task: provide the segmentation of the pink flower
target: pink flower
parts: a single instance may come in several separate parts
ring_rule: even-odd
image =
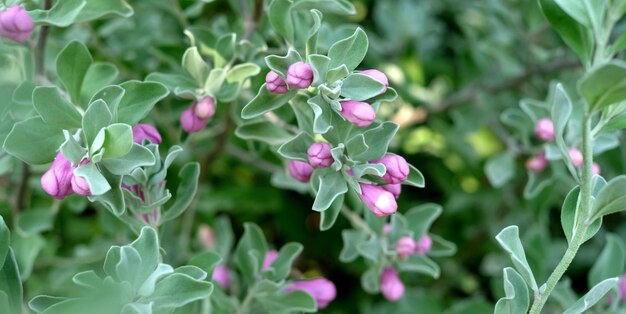
[[[404,293],[404,286],[399,277],[395,269],[391,267],[386,267],[383,271],[380,278],[380,284],[381,292],[386,299],[390,301],[397,301],[403,297]]]
[[[205,248],[212,248],[216,245],[216,241],[214,232],[213,231],[209,226],[205,224],[201,224],[199,227],[198,232],[198,237],[200,241]]]
[[[214,269],[212,276],[212,280],[217,282],[226,290],[229,286],[230,277],[228,268],[225,265],[221,264]]]
[[[583,161],[583,156],[581,152],[577,149],[575,148],[571,148],[568,150],[569,156],[574,166],[574,167],[578,167],[582,165],[584,160]]]
[[[331,148],[328,143],[320,142],[316,142],[310,146],[307,152],[309,163],[313,168],[324,168],[330,166],[334,161],[331,152]]]
[[[83,196],[91,196],[90,188],[87,181],[82,177],[73,174],[71,180],[71,185],[72,189],[75,193],[80,195]],[[88,161],[90,160],[84,160],[78,165],[80,166],[84,165],[90,162]]]
[[[286,79],[286,83],[291,86],[299,89],[303,89],[307,88],[312,84],[313,78],[313,71],[310,65],[306,63],[302,62],[297,62],[290,65],[287,72]]]
[[[27,41],[31,36],[35,25],[32,19],[22,6],[12,6],[1,12],[0,13],[0,36],[2,36],[21,43]]]
[[[207,120],[211,118],[215,113],[216,109],[216,105],[214,99],[211,97],[206,97],[201,100],[197,102],[194,110],[195,116],[201,119]]]
[[[526,167],[529,171],[538,173],[542,171],[547,167],[549,162],[546,158],[544,153],[542,152],[527,160],[526,165]]]
[[[66,196],[73,194],[72,186],[71,182],[74,168],[72,167],[71,162],[64,157],[61,152],[58,152],[49,170],[44,173],[41,178],[41,185],[44,191],[50,195],[58,199],[62,199]]]
[[[132,129],[133,135],[133,141],[136,143],[141,144],[145,138],[146,139],[155,144],[161,144],[162,140],[161,136],[155,126],[148,124],[139,123]]]
[[[379,163],[385,165],[386,171],[382,178],[389,184],[397,184],[401,183],[407,179],[409,174],[410,170],[409,166],[405,159],[401,156],[393,154],[388,154],[382,157],[382,158],[370,161],[371,164]]]
[[[416,242],[410,237],[406,236],[401,238],[400,238],[396,244],[396,252],[399,258],[403,259],[408,257],[413,254],[416,249]]]
[[[359,73],[373,78],[382,83],[385,87],[382,93],[386,92],[388,85],[389,87],[389,82],[387,76],[382,72],[378,70],[374,69],[370,69],[362,71]]]
[[[288,92],[288,88],[287,84],[276,72],[272,71],[271,71],[269,72],[268,72],[265,79],[266,83],[266,88],[270,93],[279,94],[283,94]]]
[[[432,245],[432,239],[428,234],[424,234],[417,243],[417,244],[415,248],[415,252],[421,255],[426,254],[431,251]]]
[[[301,182],[305,183],[309,182],[313,171],[313,168],[307,163],[299,161],[294,160],[290,160],[288,164],[288,171],[291,176],[295,179]]]
[[[391,231],[391,224],[387,223],[386,222],[383,226],[382,231],[382,235],[385,236]]]
[[[619,297],[620,301],[623,301],[626,297],[626,275],[623,275],[619,277],[618,286]]]
[[[544,141],[553,141],[555,138],[554,127],[553,123],[550,119],[544,118],[538,121],[534,129],[536,136],[540,139]]]
[[[370,184],[360,183],[361,191],[362,192],[360,196],[361,199],[375,215],[381,217],[391,215],[397,211],[397,204],[394,196],[390,192],[386,191],[380,187]]]
[[[212,97],[206,97],[205,98],[193,104],[183,111],[180,118],[181,125],[184,131],[188,133],[192,133],[197,132],[203,129],[207,124],[209,119],[214,115],[215,111],[215,103]]]
[[[279,255],[277,251],[275,250],[271,250],[266,252],[264,260],[262,267],[262,270],[266,270],[271,266],[274,261],[278,256]]]
[[[599,165],[600,164],[598,164],[594,162],[593,164],[592,162],[592,168],[591,166],[592,172],[592,174],[595,175],[600,175],[601,169]]]
[[[313,279],[298,281],[294,282],[284,290],[288,292],[291,292],[295,290],[300,290],[305,292],[311,295],[315,299],[318,309],[322,309],[326,307],[329,303],[335,299],[336,295],[336,288],[334,284],[330,280],[323,278],[317,278]]]
[[[387,185],[383,185],[380,187],[394,195],[395,198],[398,199],[401,193],[402,185],[400,184],[385,184]]]
[[[376,113],[372,106],[367,103],[358,101],[342,101],[340,103],[342,108],[340,113],[346,120],[355,125],[359,127],[366,127],[370,125],[375,121],[376,117]]]

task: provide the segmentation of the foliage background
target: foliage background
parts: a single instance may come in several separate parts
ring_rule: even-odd
[[[271,172],[285,168],[262,144],[249,144],[233,134],[240,110],[263,82],[261,76],[253,80],[247,93],[239,103],[218,105],[218,113],[205,131],[190,138],[182,134],[178,125],[179,114],[189,103],[171,96],[159,103],[149,116],[164,136],[164,145],[182,144],[186,154],[170,170],[176,174],[185,161],[200,161],[204,166],[194,211],[162,227],[162,245],[168,250],[167,261],[173,265],[184,263],[191,251],[203,250],[196,234],[200,224],[213,225],[219,215],[229,216],[237,238],[241,235],[244,221],[254,221],[262,227],[269,241],[277,247],[292,240],[302,243],[305,249],[295,266],[307,275],[322,274],[336,283],[339,297],[324,311],[330,313],[362,313],[409,312],[419,307],[421,313],[490,313],[496,300],[502,296],[502,269],[510,263],[493,238],[505,225],[519,224],[529,260],[539,282],[544,282],[566,246],[558,219],[560,203],[573,183],[566,180],[551,185],[534,198],[524,199],[523,191],[528,179],[524,163],[529,154],[511,129],[501,120],[502,111],[518,107],[522,98],[545,99],[552,79],[564,82],[566,89],[573,89],[581,70],[576,58],[551,29],[534,1],[518,0],[393,0],[352,1],[359,12],[351,18],[325,15],[325,22],[347,31],[321,31],[321,42],[327,46],[349,32],[350,23],[362,25],[370,39],[370,49],[362,67],[384,70],[401,97],[379,111],[402,126],[391,147],[423,172],[427,184],[425,189],[405,189],[399,201],[400,211],[428,202],[441,203],[445,212],[434,224],[432,231],[457,244],[459,250],[454,257],[436,260],[442,267],[442,276],[435,281],[424,276],[404,278],[406,285],[412,287],[402,301],[392,305],[381,297],[368,295],[359,287],[359,277],[365,266],[361,260],[346,265],[339,261],[341,230],[349,225],[342,217],[330,231],[318,231],[319,215],[311,210],[311,197],[271,186]],[[113,62],[120,70],[120,79],[143,79],[150,72],[180,72],[179,62],[189,42],[182,32],[188,23],[210,25],[215,32],[244,31],[240,0],[215,0],[187,19],[180,12],[193,7],[197,1],[131,0],[135,13],[131,18],[115,18],[80,24],[65,29],[53,28],[48,45],[47,64],[54,64],[54,57],[72,38],[86,42],[95,60]],[[17,236],[32,245],[15,247],[22,271],[32,270],[25,292],[27,299],[42,293],[64,295],[72,275],[83,269],[98,268],[112,240],[122,245],[134,237],[107,211],[90,206],[84,198],[73,196],[61,203],[54,202],[39,188],[39,175],[45,168],[34,168],[29,184],[28,211],[39,219],[29,219]],[[622,213],[607,218],[600,235],[582,248],[569,273],[575,290],[586,292],[587,271],[602,248],[606,230],[626,237]],[[20,171],[12,171],[20,164],[4,155],[0,159],[0,213],[6,217],[12,216],[10,203],[17,192]],[[626,171],[623,144],[597,157],[606,179]],[[488,160],[506,151],[516,154],[512,162],[486,173]],[[6,71],[14,60],[0,60],[1,71]],[[275,49],[270,41],[268,53]],[[270,28],[265,21],[260,28]]]

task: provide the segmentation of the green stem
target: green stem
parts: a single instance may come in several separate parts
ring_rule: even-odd
[[[254,298],[254,294],[255,286],[253,286],[248,289],[248,292],[244,300],[241,304],[241,305],[238,309],[235,314],[245,314],[250,313],[250,307]]]
[[[376,235],[374,231],[370,228],[366,221],[359,215],[348,208],[344,206],[343,208],[342,206],[341,212],[350,222],[355,229],[358,229],[363,231],[369,235],[371,236],[375,236]]]
[[[549,297],[551,293],[575,257],[581,245],[585,242],[585,238],[589,225],[586,221],[590,214],[591,206],[592,173],[591,168],[593,160],[593,139],[591,133],[591,116],[587,115],[584,120],[583,133],[583,148],[584,165],[582,171],[583,173],[581,183],[580,201],[579,206],[576,210],[577,215],[575,232],[564,255],[553,272],[549,277],[545,285],[545,289],[537,295],[530,310],[529,314],[539,314]]]

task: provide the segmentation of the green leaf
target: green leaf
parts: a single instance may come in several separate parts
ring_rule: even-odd
[[[29,164],[33,165],[44,164],[53,160],[59,147],[64,141],[64,137],[62,133],[58,128],[48,125],[39,117],[33,117],[16,123],[6,138],[3,146],[5,151],[15,157],[20,159]]]
[[[56,297],[44,295],[39,295],[30,300],[28,304],[29,308],[37,313],[41,313],[47,309],[55,304],[59,303],[66,300],[68,298],[60,297]]]
[[[183,56],[182,61],[182,66],[186,71],[195,81],[198,86],[204,86],[209,74],[210,70],[211,70],[207,64],[202,58],[196,46],[187,49]]]
[[[73,164],[77,164],[81,162],[84,157],[88,154],[88,150],[80,145],[79,140],[79,133],[75,136],[70,134],[67,130],[63,130],[63,133],[66,140],[61,146],[60,150],[64,157],[69,160]]]
[[[282,314],[298,312],[312,313],[317,311],[317,307],[315,299],[310,295],[303,291],[297,290],[287,293],[278,293],[262,295],[257,298],[262,307],[269,313],[273,313]]]
[[[10,312],[13,313],[22,313],[22,306],[23,290],[19,272],[15,256],[13,251],[10,247],[0,270],[0,292],[4,292],[6,294]]]
[[[437,257],[446,257],[454,255],[456,253],[457,249],[456,245],[452,242],[448,241],[444,239],[439,236],[433,234],[429,234],[433,242],[431,249],[428,253],[428,256]]]
[[[87,4],[87,0],[66,0],[62,1],[56,1],[50,10],[44,10],[38,9],[29,11],[29,14],[35,23],[39,25],[50,25],[60,27],[66,27],[74,23],[75,20]]]
[[[330,68],[326,74],[326,83],[332,84],[337,81],[346,79],[350,73],[350,71],[344,63],[334,68]],[[332,99],[336,98],[340,95],[341,91],[338,87],[336,92],[331,92],[328,86],[320,86],[320,88],[325,88],[328,90],[327,95],[331,96]]]
[[[606,1],[584,0],[554,0],[568,15],[579,23],[594,30],[595,34],[600,34],[601,28],[605,18],[604,14],[606,9],[605,6]]]
[[[305,132],[301,132],[290,140],[281,145],[278,150],[278,153],[285,158],[294,160],[298,160],[304,162],[308,162],[308,158],[307,151],[311,145],[315,142],[313,138]]]
[[[162,220],[164,222],[171,220],[177,217],[181,214],[190,206],[197,191],[197,187],[200,171],[200,167],[199,163],[196,162],[192,163],[187,163],[181,170],[179,174],[180,182],[176,192],[176,197],[173,204],[167,208],[167,210],[163,213]]]
[[[244,63],[242,64],[238,64],[229,70],[226,76],[226,81],[230,83],[238,83],[242,82],[251,77],[259,74],[261,70],[259,66],[253,63]]]
[[[361,231],[347,229],[342,231],[343,247],[339,257],[339,260],[344,263],[348,263],[353,261],[358,258],[359,254],[357,247],[360,243],[365,242],[369,235]]]
[[[141,285],[156,269],[159,262],[159,245],[158,236],[156,230],[151,227],[143,227],[138,238],[129,245],[131,247],[137,252],[140,258],[140,262],[139,265],[135,265],[136,268],[133,275],[137,280],[137,284]],[[136,285],[134,286],[137,288],[140,286]]]
[[[369,76],[355,73],[348,76],[343,82],[341,89],[341,95],[348,99],[356,101],[361,101],[369,99],[383,93],[385,85],[377,80]]]
[[[159,83],[153,82],[129,81],[119,85],[126,91],[119,104],[117,118],[118,116],[118,122],[133,125],[137,124],[141,120],[148,115],[157,102],[166,97],[169,93],[166,87]]]
[[[308,62],[312,69],[314,74],[313,76],[314,80],[312,86],[316,87],[322,84],[327,82],[327,73],[329,69],[330,60],[327,56],[315,54],[307,55]]]
[[[322,96],[319,94],[311,98],[309,98],[307,102],[313,112],[314,116],[313,123],[313,132],[316,134],[324,134],[330,131],[333,127],[333,118],[334,114],[328,103],[324,100]]]
[[[91,65],[86,73],[81,89],[80,101],[80,105],[87,105],[94,94],[115,81],[119,73],[116,67],[110,63],[96,62]]]
[[[256,224],[250,223],[244,223],[244,233],[239,242],[235,250],[234,257],[234,261],[240,271],[243,278],[247,283],[253,283],[256,279],[262,268],[262,264],[267,250],[267,244],[262,231]]]
[[[303,249],[302,245],[294,242],[290,242],[281,247],[277,257],[272,263],[270,267],[273,271],[269,272],[272,274],[269,277],[272,281],[279,282],[286,279],[290,273],[292,268],[292,265],[296,258],[299,256]]]
[[[328,209],[322,212],[321,213],[320,223],[319,227],[321,231],[325,231],[330,229],[335,223],[344,204],[344,194],[335,199]]]
[[[323,14],[315,8],[310,10],[313,20],[313,24],[309,30],[308,36],[306,44],[306,49],[307,55],[316,54],[317,52],[317,46],[318,36],[319,30],[322,24]]]
[[[520,274],[512,268],[508,267],[503,270],[505,296],[496,303],[494,314],[507,314],[526,313],[528,310],[530,299],[528,289],[524,280]]]
[[[286,56],[268,55],[270,56],[265,57],[265,61],[267,65],[271,70],[275,72],[284,79],[286,77],[287,71],[290,65],[296,62],[302,61],[302,58],[298,52],[294,49],[290,49]]]
[[[351,152],[350,156],[353,160],[366,162],[372,160],[383,157],[382,156],[387,152],[389,144],[395,135],[399,127],[398,125],[392,122],[384,122],[376,127],[368,130],[354,137],[348,141],[347,145],[353,145],[352,141],[363,141],[367,148],[362,151],[355,153],[357,154]],[[358,138],[362,136],[362,139]]]
[[[538,287],[531,269],[527,261],[523,247],[519,237],[519,231],[517,226],[508,226],[501,231],[495,238],[502,247],[510,256],[516,270],[520,273],[524,280],[534,292],[538,292]]]
[[[626,210],[626,195],[624,192],[626,189],[626,175],[621,175],[609,181],[607,185],[602,189],[596,198],[594,204],[590,221],[594,221],[599,218],[606,215]]]
[[[491,185],[496,188],[499,188],[503,186],[513,178],[515,174],[515,162],[513,154],[508,152],[504,152],[493,157],[488,160],[485,165],[485,173]]]
[[[577,22],[565,13],[554,0],[539,0],[539,3],[544,15],[552,26],[559,34],[564,41],[579,57],[583,63],[589,63],[593,54],[594,44],[594,40],[590,30]]]
[[[231,62],[236,55],[235,51],[236,45],[236,33],[229,33],[224,35],[223,35],[218,39],[216,43],[215,48],[220,58],[216,58],[215,63],[216,67],[220,68]]]
[[[354,33],[354,34],[349,37],[334,43],[329,49],[328,56],[331,60],[329,68],[335,68],[344,64],[351,72],[359,65],[366,55],[368,47],[368,39],[366,34],[361,28],[357,28]]]
[[[209,282],[195,279],[185,274],[178,273],[174,273],[158,281],[154,293],[148,296],[139,299],[140,302],[145,303],[153,302],[153,309],[172,308],[176,308],[181,307],[191,302],[209,297],[213,290],[213,284]]]
[[[321,212],[327,210],[331,206],[335,199],[344,194],[348,191],[348,186],[345,180],[340,172],[331,172],[327,174],[320,176],[320,180],[317,193],[313,205],[312,209],[316,211]]]
[[[242,110],[241,115],[243,119],[250,119],[258,117],[267,112],[269,112],[279,108],[286,104],[297,92],[297,90],[293,89],[288,92],[284,94],[276,94],[270,93],[267,89],[264,83],[260,88],[258,93],[255,98],[250,101]]]
[[[115,16],[124,17],[128,17],[132,16],[134,12],[131,6],[124,0],[109,0],[105,1],[95,0],[87,0],[87,4],[81,11],[75,22],[76,23],[86,22],[97,19],[102,17]]]
[[[380,278],[382,271],[382,264],[378,263],[370,267],[367,271],[363,273],[360,280],[362,288],[367,292],[373,294],[380,292]]]
[[[423,235],[427,234],[428,231],[433,222],[440,216],[443,210],[441,206],[437,204],[432,203],[428,203],[412,208],[404,214],[407,224],[408,228],[413,232],[413,237],[417,239],[421,238]]]
[[[406,185],[410,185],[415,187],[422,188],[425,186],[425,180],[422,174],[418,169],[411,165],[409,165],[410,172],[407,178],[402,184]]]
[[[111,189],[111,187],[106,179],[100,172],[97,167],[95,163],[88,163],[78,167],[74,170],[74,174],[85,179],[89,186],[91,194],[95,196],[104,194]]]
[[[298,0],[293,5],[293,10],[306,10],[317,9],[323,12],[333,13],[340,15],[355,15],[357,11],[354,6],[350,1],[344,0]]]
[[[154,165],[156,161],[155,157],[149,149],[139,144],[133,144],[131,149],[125,156],[118,158],[106,158],[101,161],[101,163],[107,170],[116,175],[126,175],[136,168],[141,167]]]
[[[10,233],[10,232],[2,216],[0,216],[0,269],[1,269],[9,251],[9,246],[11,242]]]
[[[378,262],[381,257],[383,250],[381,243],[378,237],[370,236],[368,240],[360,242],[356,247],[359,254],[372,262]]]
[[[158,82],[166,86],[169,90],[173,92],[178,96],[180,92],[189,93],[195,93],[199,87],[193,79],[187,75],[166,73],[151,73],[146,77],[146,81]]]
[[[269,6],[268,16],[270,23],[275,31],[287,41],[288,43],[292,44],[294,41],[294,24],[292,18],[291,12],[291,8],[292,2],[289,0],[272,0]]]
[[[85,45],[78,41],[72,41],[61,51],[57,57],[56,64],[58,75],[71,98],[74,103],[79,103],[83,81],[93,61],[91,54]]]
[[[117,124],[112,124],[105,128],[105,139],[103,144],[104,152],[103,158],[115,158],[123,156],[130,152],[133,146],[133,135],[131,126],[126,124],[120,123],[115,123]]]
[[[117,114],[120,102],[122,98],[126,92],[123,88],[118,85],[111,85],[103,88],[94,94],[89,101],[90,107],[95,101],[101,100],[105,102],[109,110],[109,114],[112,118],[112,122],[117,121]]]
[[[98,143],[94,147],[94,142],[100,131],[111,123],[113,118],[112,114],[107,105],[103,100],[97,100],[92,102],[86,111],[82,121],[82,128],[86,143],[90,149],[92,154],[97,152],[103,143],[104,138],[99,139]]]
[[[564,139],[564,132],[573,110],[572,102],[561,84],[559,83],[554,86],[551,91],[552,97],[551,101],[552,107],[551,112],[551,116],[554,126],[555,140],[563,158],[567,160],[566,165],[573,177],[577,177],[577,171],[572,165],[567,146]]]
[[[220,255],[214,252],[210,251],[206,251],[201,253],[194,256],[189,260],[188,265],[192,265],[197,267],[201,269],[207,273],[209,277],[213,272],[216,266],[220,264],[223,260]]]
[[[241,125],[236,129],[235,134],[241,138],[247,140],[256,140],[265,142],[271,145],[280,145],[290,140],[292,135],[283,129],[271,122],[262,120],[264,121],[257,121]]]
[[[51,125],[68,130],[80,128],[81,126],[82,116],[71,103],[64,99],[59,89],[55,87],[36,87],[33,92],[33,104],[36,110],[45,122]]]
[[[404,272],[408,272],[419,273],[424,274],[430,276],[435,279],[439,278],[441,272],[440,268],[436,263],[426,256],[417,254],[413,254],[408,258],[398,263],[398,267],[399,271]]]
[[[602,65],[593,69],[585,74],[578,84],[578,89],[581,95],[589,106],[591,110],[598,109],[603,109],[609,105],[624,101],[626,98],[626,62],[617,60]]]
[[[606,239],[606,244],[598,258],[595,261],[588,275],[588,285],[591,287],[601,282],[602,280],[613,277],[617,277],[621,275],[626,265],[626,248],[621,238],[613,234],[607,234]]]
[[[577,211],[580,191],[580,187],[576,186],[569,192],[564,201],[561,211],[561,224],[568,242],[569,243],[576,233],[579,219]],[[600,218],[594,221],[588,228],[584,241],[586,241],[594,236],[600,228],[603,220]]]
[[[24,212],[20,213],[17,219],[17,227],[23,234],[28,235],[38,234],[45,231],[51,230],[53,226],[54,218],[55,217],[54,213],[47,208],[43,209],[30,209]],[[0,257],[5,257],[2,253],[2,244],[0,243]],[[2,237],[2,228],[0,225],[0,237]],[[0,238],[0,242],[3,240]]]
[[[563,314],[578,314],[583,313],[586,311],[602,299],[603,299],[607,292],[616,287],[618,282],[618,278],[611,278],[603,281],[594,286],[590,291],[581,298],[577,300],[574,304],[563,312]]]

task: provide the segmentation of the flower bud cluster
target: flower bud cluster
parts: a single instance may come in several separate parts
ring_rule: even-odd
[[[84,196],[89,196],[91,195],[88,183],[83,177],[76,176],[74,173],[74,169],[79,166],[86,165],[89,161],[85,160],[75,167],[65,158],[61,152],[58,152],[51,166],[42,176],[40,182],[44,191],[50,195],[58,199],[62,199],[67,196],[71,195],[75,193]]]
[[[11,6],[0,13],[0,36],[10,39],[16,42],[22,43],[28,40],[31,36],[35,25],[32,19],[23,7],[19,6]]]
[[[182,127],[185,132],[189,133],[193,133],[198,132],[204,128],[207,124],[209,120],[213,117],[216,111],[216,103],[213,97],[207,96],[199,101],[194,103],[185,109],[182,113],[180,117],[180,122]]]

